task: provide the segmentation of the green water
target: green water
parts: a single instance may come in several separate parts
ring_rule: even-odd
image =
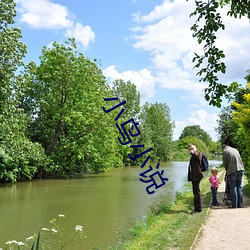
[[[118,168],[106,173],[92,175],[88,175],[80,179],[40,180],[31,181],[14,184],[0,184],[0,248],[5,248],[5,243],[9,240],[25,241],[26,238],[36,233],[42,228],[51,228],[52,226],[49,222],[52,218],[57,218],[63,232],[67,232],[67,235],[73,236],[75,226],[79,225],[83,226],[83,232],[88,236],[83,240],[73,242],[63,249],[81,250],[82,249],[92,249],[98,245],[102,249],[106,249],[110,246],[118,243],[122,232],[127,230],[134,225],[136,221],[143,220],[152,205],[162,199],[166,199],[170,202],[173,198],[176,191],[179,191],[186,182],[187,166],[187,162],[169,162],[160,164],[159,171],[164,170],[164,177],[169,179],[164,186],[157,189],[151,188],[156,192],[150,195],[146,192],[146,188],[149,184],[140,181],[139,174],[146,170],[139,168],[141,167]],[[43,231],[44,235],[48,242],[59,240],[58,235],[51,232]],[[215,161],[209,163],[218,165],[221,162]],[[58,217],[59,214],[64,214],[65,217]],[[54,246],[50,249],[61,249]],[[21,249],[30,249],[28,248],[22,247]]]

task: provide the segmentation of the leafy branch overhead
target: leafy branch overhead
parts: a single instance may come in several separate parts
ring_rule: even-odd
[[[203,49],[203,54],[201,55],[195,54],[193,61],[195,63],[194,68],[198,68],[199,70],[197,74],[200,78],[200,80],[208,83],[209,84],[205,91],[205,99],[210,102],[208,103],[214,106],[221,107],[221,103],[222,101],[221,97],[231,90],[227,85],[226,85],[219,82],[218,74],[221,73],[226,74],[226,65],[223,60],[225,57],[223,50],[219,49],[215,44],[217,37],[216,35],[219,30],[225,30],[225,25],[223,24],[219,8],[222,8],[226,5],[230,5],[230,9],[227,14],[236,18],[240,18],[243,16],[248,16],[250,19],[250,5],[249,0],[244,0],[240,1],[236,0],[223,0],[219,1],[213,0],[208,0],[204,1],[196,1],[196,7],[195,11],[190,14],[190,17],[194,16],[198,17],[190,29],[193,31],[193,35],[197,40],[198,44],[204,44]]]

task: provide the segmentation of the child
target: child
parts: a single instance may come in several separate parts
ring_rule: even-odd
[[[220,184],[219,180],[217,176],[218,172],[218,169],[216,168],[212,168],[211,171],[211,175],[209,179],[210,183],[211,183],[212,197],[212,205],[215,206],[219,206],[219,204],[217,200],[217,193],[218,185]]]

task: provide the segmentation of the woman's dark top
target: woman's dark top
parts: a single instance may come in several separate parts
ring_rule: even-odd
[[[197,150],[198,151],[194,152],[196,153],[191,155],[190,161],[188,169],[188,181],[200,181],[203,177],[203,175],[201,169],[201,164],[202,154],[201,152]]]

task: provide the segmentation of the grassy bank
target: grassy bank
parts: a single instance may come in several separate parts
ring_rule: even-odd
[[[157,249],[161,250],[166,249],[190,249],[201,226],[205,221],[208,211],[211,199],[210,184],[206,176],[201,182],[201,188],[203,207],[203,212],[193,215],[188,214],[193,208],[193,195],[191,189],[191,183],[189,183],[184,187],[185,191],[176,194],[176,198],[171,205],[167,206],[163,204],[158,204],[154,207],[151,208],[151,212],[148,216],[145,222],[138,223],[129,233],[118,246],[109,248],[113,250],[120,250],[124,249],[129,250],[140,250],[138,249],[146,250]],[[221,170],[221,179],[223,174],[223,170]]]

